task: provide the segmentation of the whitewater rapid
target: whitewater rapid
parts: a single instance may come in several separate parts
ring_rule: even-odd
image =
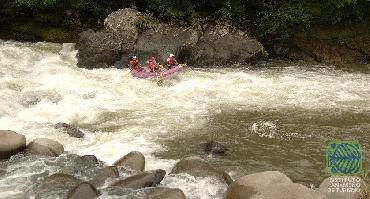
[[[73,44],[33,43],[24,43],[0,40],[0,129],[9,129],[25,135],[28,142],[35,138],[44,137],[56,140],[64,145],[66,151],[80,155],[93,154],[109,165],[127,153],[134,150],[142,152],[146,158],[146,170],[155,169],[164,169],[169,172],[178,159],[161,159],[155,156],[155,152],[167,150],[157,140],[164,137],[169,139],[177,129],[195,129],[206,124],[209,115],[218,114],[226,107],[232,107],[237,110],[254,110],[296,108],[312,110],[321,109],[332,109],[370,113],[370,76],[365,73],[355,73],[336,70],[332,67],[316,65],[310,68],[296,66],[273,68],[249,69],[189,69],[163,86],[158,86],[152,82],[131,77],[128,69],[103,69],[85,70],[77,67],[76,51]],[[219,184],[208,178],[196,179],[191,176],[166,178],[162,185],[182,188],[189,198],[220,198],[226,189],[225,185]],[[70,123],[81,128],[87,134],[84,139],[73,138],[56,130],[53,125],[59,122]],[[19,182],[8,179],[0,180],[0,195],[10,197],[14,192],[4,191],[6,187],[17,187]],[[28,175],[30,171],[20,169],[12,175],[15,178]]]

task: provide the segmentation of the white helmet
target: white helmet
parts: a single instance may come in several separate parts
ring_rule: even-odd
[[[137,56],[132,56],[133,59],[137,59]]]
[[[175,57],[175,55],[171,53],[169,56],[170,57]]]

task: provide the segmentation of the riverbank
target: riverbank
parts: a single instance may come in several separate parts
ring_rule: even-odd
[[[59,142],[44,138],[38,138],[26,144],[26,138],[22,135],[12,131],[0,130],[0,170],[0,181],[10,176],[15,168],[29,161],[37,159],[47,165],[55,161],[54,167],[60,167],[61,172],[49,171],[44,168],[34,168],[33,172],[39,173],[30,176],[32,180],[23,182],[27,185],[27,189],[19,188],[8,193],[0,195],[7,197],[34,197],[38,198],[59,197],[71,199],[83,197],[92,199],[100,196],[104,198],[126,197],[145,198],[157,197],[164,199],[183,199],[192,197],[177,187],[171,189],[171,179],[175,176],[193,176],[195,181],[205,178],[211,178],[214,183],[221,184],[225,188],[219,190],[214,197],[232,199],[243,199],[258,196],[274,199],[285,198],[320,199],[344,197],[355,199],[362,199],[368,197],[367,183],[360,177],[347,176],[326,178],[318,188],[311,184],[309,188],[293,181],[284,174],[278,171],[268,171],[250,174],[239,178],[234,181],[227,173],[213,166],[197,156],[186,157],[176,163],[168,174],[164,169],[146,170],[145,158],[143,154],[137,151],[133,151],[125,155],[110,166],[99,160],[93,155],[78,156],[64,151],[64,147]],[[55,128],[59,129],[64,126],[60,133],[76,132],[80,130],[67,124],[56,124]],[[340,184],[339,189],[345,188],[351,191],[330,191],[335,188],[334,181]],[[71,133],[70,136],[80,139],[84,138]],[[220,144],[211,144],[218,149]],[[180,187],[188,187],[180,183]],[[40,169],[45,171],[40,173]]]
[[[71,13],[65,17],[63,26],[56,26],[49,22],[40,22],[47,16],[53,18],[46,13],[40,13],[39,20],[33,21],[23,17],[9,24],[4,22],[0,34],[0,38],[24,41],[44,41],[58,43],[77,43],[81,52],[80,66],[91,68],[111,66],[121,58],[126,59],[128,54],[137,53],[157,55],[162,59],[169,52],[175,51],[179,59],[194,66],[207,67],[234,63],[245,64],[255,64],[271,59],[294,61],[316,62],[330,64],[358,64],[369,63],[370,41],[369,24],[368,20],[357,21],[344,25],[339,24],[323,25],[317,22],[311,25],[309,29],[292,29],[286,21],[288,28],[280,34],[274,32],[270,36],[268,31],[278,31],[282,28],[280,22],[276,26],[276,30],[269,26],[265,27],[267,32],[262,37],[255,29],[263,24],[263,19],[248,19],[249,23],[230,21],[210,15],[193,17],[190,21],[164,19],[149,12],[140,13],[140,19],[129,19],[135,24],[121,23],[119,18],[126,15],[113,12],[100,15],[97,23],[90,20],[82,22],[85,18],[81,16],[75,16]],[[107,18],[109,23],[126,27],[120,30],[113,30],[106,26]],[[171,37],[162,35],[179,35],[183,30],[192,36],[189,37],[183,34],[176,40],[171,41]],[[88,55],[94,53],[97,60],[93,60]],[[90,28],[98,33],[85,32]],[[151,50],[141,51],[151,45]],[[97,45],[103,47],[93,50],[87,48],[96,48]],[[291,37],[282,39],[285,33]],[[132,34],[129,39],[123,36]],[[249,20],[256,20],[254,25]],[[118,4],[111,7],[110,10],[119,5]],[[292,32],[286,33],[289,29]],[[151,43],[145,46],[147,42]],[[160,47],[165,45],[169,47]]]

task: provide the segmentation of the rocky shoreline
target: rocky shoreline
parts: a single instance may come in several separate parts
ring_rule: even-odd
[[[367,63],[369,57],[366,53],[357,51],[344,46],[338,46],[322,41],[318,45],[313,41],[307,41],[303,39],[297,39],[289,45],[285,44],[283,45],[278,43],[268,46],[269,54],[260,41],[249,32],[241,30],[234,26],[223,22],[209,21],[202,19],[186,26],[175,24],[165,23],[153,18],[133,9],[125,8],[111,13],[104,21],[104,29],[98,31],[88,30],[81,33],[77,42],[78,56],[78,66],[85,68],[107,68],[116,65],[124,65],[129,56],[138,55],[143,62],[150,56],[156,56],[160,62],[163,62],[169,53],[174,53],[180,62],[199,67],[222,66],[236,64],[255,64],[264,63],[272,58],[294,61],[300,60],[306,62],[319,62],[333,64]]]
[[[189,175],[195,177],[209,177],[228,186],[228,190],[224,193],[224,197],[228,199],[255,198],[277,199],[281,198],[288,199],[300,198],[305,199],[333,198],[338,199],[342,198],[365,199],[369,197],[366,182],[358,177],[340,177],[343,178],[355,178],[358,185],[358,191],[354,192],[332,192],[330,188],[335,180],[338,186],[345,186],[346,181],[334,177],[330,177],[324,180],[318,188],[309,188],[299,183],[295,183],[288,177],[280,171],[268,171],[251,174],[241,177],[235,181],[224,171],[195,156],[186,157],[176,163],[169,174],[164,170],[160,169],[145,171],[145,158],[143,154],[137,151],[133,151],[125,155],[121,158],[111,165],[107,165],[92,155],[79,156],[65,152],[63,145],[56,141],[44,138],[38,138],[32,141],[27,146],[25,136],[12,131],[4,130],[0,130],[0,161],[7,161],[11,156],[18,155],[41,157],[69,158],[73,164],[81,164],[78,169],[84,169],[89,168],[93,171],[93,175],[88,179],[83,180],[66,173],[55,173],[45,176],[31,193],[37,198],[59,197],[71,199],[74,198],[80,198],[113,197],[142,198],[183,199],[187,197],[181,189],[165,187],[161,186],[162,180],[172,175]],[[71,136],[81,138],[81,134],[75,135],[70,132],[81,132],[76,128],[67,124],[57,123],[54,128],[59,128],[63,127],[62,132],[67,133]],[[220,144],[215,142],[210,142],[205,145],[207,151],[212,151],[220,155],[220,148],[224,154],[224,150]],[[6,176],[7,172],[6,168],[0,168],[0,176]]]

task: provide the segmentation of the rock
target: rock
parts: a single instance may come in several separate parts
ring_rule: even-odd
[[[127,8],[125,9],[121,9],[117,11],[115,11],[108,15],[104,22],[105,29],[118,35],[123,41],[127,41],[128,42],[124,43],[126,50],[133,49],[135,42],[137,39],[139,34],[136,27],[137,23],[141,20],[142,14],[138,11],[137,11],[133,9]]]
[[[187,57],[183,54],[187,52],[182,50],[186,49],[193,48],[197,43],[201,35],[201,33],[199,29],[188,27],[174,27],[163,23],[156,26],[157,27],[145,31],[140,35],[135,46],[135,52],[140,55],[143,55],[144,57],[155,56],[159,62],[164,62],[168,55],[171,53],[175,54],[179,59],[179,61],[183,61],[181,57]]]
[[[92,155],[84,155],[80,157],[82,158],[81,159],[86,162],[88,162],[92,164],[98,164],[99,162],[98,158],[96,156]]]
[[[349,198],[354,199],[362,199],[366,197],[367,187],[367,185],[365,181],[359,177],[353,176],[334,176],[327,178],[320,184],[319,188],[320,192],[325,193],[328,198],[329,199],[345,199]],[[343,186],[346,189],[351,187],[351,191],[356,188],[356,191],[351,192],[347,191],[342,191]],[[336,189],[339,188],[339,190]]]
[[[38,138],[34,140],[27,146],[27,152],[31,154],[39,155],[52,156],[57,157],[63,153],[64,152],[64,148],[63,145],[56,141],[51,140],[46,138]]]
[[[253,62],[260,60],[266,59],[268,55],[261,43],[255,39],[250,37],[247,33],[225,25],[213,25],[206,27],[204,32],[202,36],[197,43],[194,48],[188,49],[186,50],[188,55],[187,59],[189,64],[194,65],[213,65],[236,64],[241,64]]]
[[[6,171],[1,169],[0,170],[0,177],[6,174]]]
[[[111,185],[114,186],[122,188],[127,188],[138,189],[148,187],[152,187],[158,185],[163,179],[166,174],[167,173],[163,170],[159,169],[159,170],[150,171],[141,173],[116,182]]]
[[[100,195],[100,194],[96,188],[92,185],[86,182],[82,182],[84,183],[81,183],[69,192],[68,197],[68,199],[91,199],[95,198]]]
[[[316,61],[333,64],[354,63],[361,63],[366,62],[367,57],[364,53],[357,50],[351,49],[344,45],[339,45],[330,41],[316,39],[314,38],[312,39],[296,39],[295,43],[297,47],[301,49],[308,54],[310,54]]]
[[[58,129],[62,130],[65,134],[66,133],[72,137],[79,138],[83,138],[85,136],[83,132],[76,128],[68,124],[64,123],[58,123],[53,126],[57,129]]]
[[[208,154],[220,155],[224,155],[227,149],[225,146],[218,142],[214,141],[207,141],[209,142],[205,143],[204,148],[205,152],[210,153]]]
[[[183,159],[177,163],[174,167],[171,172],[171,174],[186,173],[193,176],[198,177],[214,177],[229,184],[231,184],[233,181],[229,175],[225,172],[221,170],[215,168],[201,158],[194,156],[190,157],[188,157]]]
[[[7,130],[0,130],[0,160],[2,159],[6,159],[15,154],[23,150],[26,146],[26,140],[25,136],[17,133],[13,131]]]
[[[133,170],[144,171],[145,167],[145,158],[143,154],[137,151],[132,151],[120,159],[116,161],[113,165],[115,166],[119,166],[128,168]]]
[[[36,198],[58,198],[54,196],[58,196],[61,198],[66,198],[67,194],[82,181],[70,175],[61,173],[57,173],[50,176],[45,179],[42,184],[38,186],[35,192],[36,194]]]
[[[155,199],[186,199],[186,197],[184,193],[181,189],[173,188],[160,187],[156,187],[154,188],[150,188],[145,191],[146,197],[146,198]]]
[[[81,33],[77,43],[78,55],[77,55],[79,67],[90,68],[106,68],[110,67],[122,57],[122,53],[127,54],[133,51],[135,43],[138,37],[138,32],[135,23],[140,20],[141,13],[132,9],[121,9],[110,14],[104,21],[105,30],[95,32],[92,30],[88,30]]]
[[[230,185],[227,191],[226,199],[231,199],[259,198],[268,199],[294,199],[298,198],[303,199],[325,199],[326,195],[319,192],[308,188],[300,184],[294,183],[285,175],[283,173],[276,171],[266,171],[245,176],[241,177]]]
[[[90,183],[97,187],[104,185],[105,181],[109,178],[115,178],[119,177],[119,172],[116,166],[108,166],[110,167],[106,167],[98,171],[97,172],[97,173],[93,180],[90,181]]]
[[[116,61],[120,59],[121,47],[122,43],[120,37],[111,32],[103,31],[94,32],[93,30],[88,30],[80,33],[79,38],[77,45],[78,52],[77,56],[78,60],[78,66],[90,69],[95,68],[108,68],[112,66]]]
[[[294,43],[288,42],[286,43],[275,43],[271,46],[271,50],[274,56],[285,59],[290,60],[296,61],[297,60],[301,60],[309,62],[312,62],[316,60],[309,54],[296,46],[295,45]]]

